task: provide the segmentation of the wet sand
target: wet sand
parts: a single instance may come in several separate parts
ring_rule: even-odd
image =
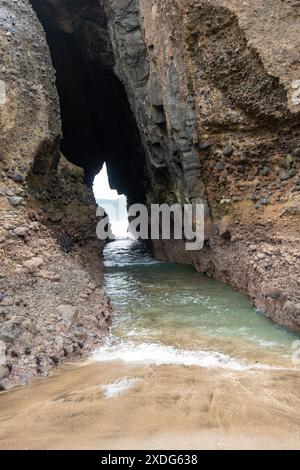
[[[67,365],[46,379],[39,380],[28,386],[4,392],[0,396],[0,449],[221,449],[300,449],[300,371],[288,370],[266,370],[238,371],[174,365],[148,366],[128,365],[122,362],[92,363],[77,365]]]

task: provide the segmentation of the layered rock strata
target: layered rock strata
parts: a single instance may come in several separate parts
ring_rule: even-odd
[[[255,305],[265,311],[276,322],[294,329],[300,329],[300,246],[299,242],[300,196],[300,102],[299,98],[300,82],[299,40],[300,12],[298,2],[219,0],[150,0],[130,1],[104,0],[109,28],[116,59],[116,72],[124,84],[139,127],[147,158],[150,187],[147,193],[147,202],[204,202],[206,209],[206,237],[204,250],[187,254],[182,243],[161,241],[154,244],[155,252],[160,259],[191,263],[200,271],[226,282],[250,295]]]
[[[45,375],[65,359],[79,359],[94,349],[102,340],[109,327],[112,308],[102,288],[102,269],[100,258],[102,244],[97,241],[95,232],[96,210],[93,195],[84,182],[84,170],[69,163],[60,153],[61,126],[59,100],[55,84],[55,75],[43,29],[28,1],[0,1],[0,51],[1,59],[0,82],[0,221],[0,388],[19,382],[24,383],[36,376]]]

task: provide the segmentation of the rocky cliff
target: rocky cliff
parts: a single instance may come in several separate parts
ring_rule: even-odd
[[[106,161],[112,186],[128,196],[130,202],[204,202],[206,209],[205,249],[188,254],[178,241],[154,242],[156,257],[194,265],[198,270],[249,294],[254,303],[278,323],[300,330],[300,263],[299,230],[300,208],[300,66],[299,45],[300,9],[298,1],[264,0],[12,0],[0,0],[0,206],[1,216],[0,239],[1,262],[0,281],[0,347],[6,352],[0,371],[0,382],[23,379],[49,371],[66,357],[81,356],[100,340],[109,323],[110,307],[101,286],[101,275],[95,252],[102,248],[95,240],[95,207],[90,187],[94,176]]]
[[[116,73],[124,84],[139,128],[148,164],[148,176],[151,183],[147,193],[147,202],[204,201],[207,211],[205,248],[188,256],[181,243],[173,241],[155,243],[155,250],[158,257],[175,261],[192,263],[196,268],[249,294],[256,305],[277,322],[295,329],[300,329],[299,256],[300,168],[300,71],[299,44],[300,9],[299,2],[219,0],[145,0],[135,1],[105,0],[105,4],[110,34],[116,59]]]
[[[34,376],[43,375],[67,358],[78,359],[94,348],[102,339],[108,328],[111,314],[111,307],[101,287],[101,265],[99,256],[102,247],[95,236],[96,208],[92,193],[85,184],[83,170],[71,164],[60,154],[61,124],[59,101],[55,83],[55,75],[43,29],[28,2],[24,0],[7,2],[0,0],[0,55],[1,59],[0,80],[0,276],[0,388],[16,382],[26,382]]]

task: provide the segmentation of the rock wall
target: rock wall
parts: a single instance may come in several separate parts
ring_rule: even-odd
[[[24,383],[36,376],[45,375],[65,359],[78,359],[88,353],[101,341],[109,326],[111,314],[111,306],[101,286],[102,278],[100,256],[102,246],[95,237],[96,209],[92,193],[85,184],[83,170],[69,163],[60,153],[61,125],[59,101],[55,83],[55,75],[43,29],[27,0],[0,1],[0,222],[0,389],[18,382]]]
[[[59,139],[61,135],[61,127],[59,110],[58,97],[55,86],[55,76],[42,28],[33,12],[29,7],[28,1],[1,1],[0,17],[1,37],[0,47],[1,61],[1,98],[0,102],[1,148],[2,178],[4,175],[3,165],[12,165],[12,160],[16,170],[25,175],[28,170],[33,158],[38,163],[41,153],[49,153],[49,158],[43,158],[43,164],[40,168],[40,173],[47,173],[54,161]]]
[[[262,309],[274,320],[293,329],[300,329],[299,259],[300,123],[300,82],[299,41],[300,12],[298,2],[219,0],[103,0],[116,59],[116,73],[125,85],[131,106],[137,121],[147,157],[147,171],[152,184],[147,196],[148,202],[204,201],[206,208],[206,238],[204,250],[190,254],[185,252],[182,245],[173,241],[154,243],[157,256],[162,259],[191,263],[200,271],[228,283],[250,295],[256,305]]]

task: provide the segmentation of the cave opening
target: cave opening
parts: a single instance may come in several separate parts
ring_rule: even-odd
[[[63,136],[61,143],[61,151],[69,161],[83,168],[87,184],[91,187],[95,177],[106,162],[110,186],[128,197],[128,203],[144,202],[146,193],[145,158],[137,126],[123,85],[114,72],[114,55],[108,31],[105,12],[98,0],[30,0],[44,30],[56,73],[56,84],[60,101]]]

